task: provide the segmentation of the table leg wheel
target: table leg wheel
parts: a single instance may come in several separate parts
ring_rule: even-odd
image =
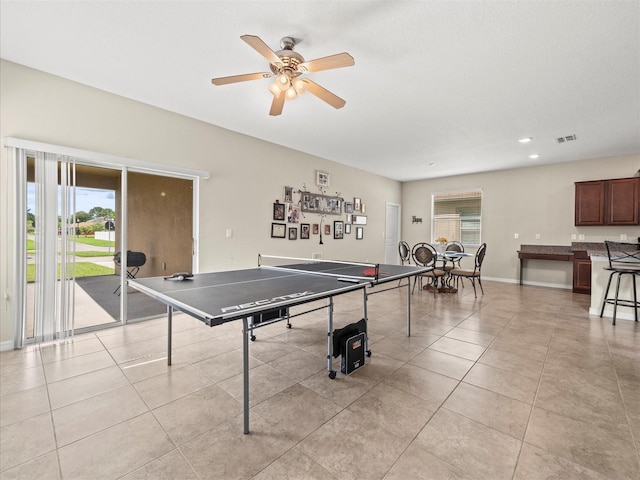
[[[370,350],[367,350],[366,352],[366,356],[369,357],[371,357],[372,353]]]
[[[290,329],[292,328],[292,325],[291,324],[287,324],[287,328]]]
[[[251,335],[250,338],[251,341],[255,341],[256,340],[256,336],[255,335]]]
[[[335,379],[336,377],[336,373],[338,372],[331,370],[328,375],[330,379]]]

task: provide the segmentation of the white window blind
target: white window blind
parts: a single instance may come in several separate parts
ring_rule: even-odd
[[[481,229],[482,195],[481,190],[432,194],[432,243],[438,238],[443,237],[450,241],[458,241],[465,245],[479,245],[481,241]]]

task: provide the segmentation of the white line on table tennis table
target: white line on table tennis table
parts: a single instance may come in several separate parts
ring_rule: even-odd
[[[377,281],[380,273],[380,268],[379,264],[369,263],[343,261],[337,260],[314,259],[266,255],[258,254],[258,267],[273,270],[296,272],[304,274],[337,277],[338,281],[356,283],[359,281]],[[335,264],[340,265],[344,265],[344,269],[350,267],[359,266],[373,268],[376,273],[374,276],[362,275],[353,275],[343,272],[336,273],[334,267],[334,272],[308,270],[301,268],[295,268],[295,265],[263,265],[261,262],[262,258],[275,259],[300,262],[309,265],[317,265],[324,264],[331,265]]]
[[[177,287],[181,282],[175,283],[176,287],[175,289],[168,289],[162,291],[165,293],[169,293],[187,291],[191,292],[201,290],[228,286],[239,285],[245,285],[253,283],[268,281],[284,278],[289,278],[295,275],[305,275],[309,276],[313,275],[334,276],[336,275],[323,274],[311,271],[262,266],[261,268],[265,268],[278,271],[282,271],[283,275],[264,278],[257,278],[246,280],[231,281],[226,283],[221,283],[209,285],[193,286],[187,289]],[[190,278],[184,282],[191,282]],[[361,277],[364,278],[372,278],[370,277]]]

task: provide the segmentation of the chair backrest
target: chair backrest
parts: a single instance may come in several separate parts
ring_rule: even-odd
[[[486,250],[486,243],[483,243],[479,248],[476,253],[475,260],[475,267],[478,271],[480,270],[485,256]]]
[[[640,270],[640,244],[636,243],[617,242],[611,241],[605,241],[605,244],[607,251],[610,268],[614,268],[617,266],[621,266],[625,267],[634,266]]]
[[[407,242],[405,241],[400,241],[398,245],[399,253],[401,261],[404,266],[405,261],[406,262],[410,263],[410,255],[411,253],[410,248]]]
[[[459,242],[456,241],[452,241],[446,244],[445,251],[454,252],[464,253],[464,246]]]
[[[434,247],[429,244],[425,243],[417,243],[413,248],[412,252],[412,256],[416,265],[427,267],[434,267],[437,257],[437,253]]]
[[[143,252],[139,252],[128,250],[127,253],[127,267],[139,267],[143,266],[146,262],[146,256]],[[117,266],[121,266],[122,262],[122,252],[117,252],[114,256],[114,261]]]

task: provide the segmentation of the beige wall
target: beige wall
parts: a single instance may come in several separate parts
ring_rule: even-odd
[[[485,173],[403,183],[402,203],[403,207],[402,238],[412,245],[420,241],[431,241],[431,195],[435,193],[478,188],[483,190],[482,221],[482,240],[487,243],[487,251],[482,277],[517,282],[519,263],[516,252],[521,244],[570,245],[572,241],[579,241],[579,235],[584,235],[584,241],[602,242],[606,239],[620,239],[620,234],[627,234],[630,239],[640,236],[640,227],[574,227],[574,182],[599,179],[631,177],[640,167],[640,155],[599,159]],[[529,261],[525,271],[525,281],[556,286],[572,286],[572,265],[566,262]],[[423,218],[423,224],[411,224],[412,215]],[[519,233],[519,239],[514,239],[514,233]],[[574,233],[578,239],[571,240]],[[536,239],[536,234],[540,234],[540,240]]]
[[[199,271],[211,271],[251,267],[256,265],[258,253],[309,257],[313,252],[322,252],[325,258],[379,261],[384,259],[385,202],[401,202],[401,186],[398,182],[245,136],[176,114],[2,60],[0,66],[0,136],[19,138],[163,164],[210,171],[211,179],[200,181],[200,202]],[[369,220],[363,241],[356,241],[354,232],[343,240],[324,239],[324,245],[319,245],[317,235],[305,240],[271,239],[272,203],[277,198],[282,198],[284,185],[296,188],[315,185],[316,168],[331,174],[331,193],[338,192],[345,198],[360,197],[366,203]],[[0,345],[12,339],[11,311],[13,299],[5,297],[13,289],[13,191],[8,181],[12,166],[8,160],[6,148],[1,148],[0,208],[5,234],[0,237],[0,316]],[[320,222],[318,215],[307,215],[308,224]],[[226,229],[233,229],[233,238],[226,238]],[[273,120],[265,115],[265,122]]]
[[[625,233],[632,237],[640,235],[639,227],[573,227],[574,181],[631,176],[640,166],[640,156],[587,160],[571,163],[412,182],[404,184],[216,127],[208,124],[1,60],[0,71],[0,137],[9,136],[164,164],[210,171],[211,179],[200,181],[200,254],[199,271],[209,271],[253,267],[259,253],[308,256],[321,251],[326,258],[378,261],[384,260],[385,202],[402,204],[402,237],[411,244],[430,239],[430,197],[432,193],[474,188],[483,189],[483,239],[488,245],[484,276],[514,282],[518,276],[516,251],[521,243],[570,244],[572,234],[585,234],[585,241],[599,241]],[[269,238],[273,200],[281,198],[284,185],[299,188],[314,185],[316,168],[331,173],[331,192],[338,191],[346,198],[359,197],[367,204],[368,223],[363,241],[355,241],[355,233],[343,240],[324,239],[324,245],[319,245],[317,235],[310,239],[293,241]],[[0,211],[5,232],[0,238],[0,346],[11,340],[13,333],[11,322],[11,298],[13,271],[13,192],[9,182],[12,167],[2,147],[0,175]],[[561,286],[571,285],[571,266],[562,262],[532,262],[526,278],[533,282]],[[412,215],[423,218],[423,224],[411,224]],[[319,217],[311,214],[305,221],[317,224]],[[233,238],[226,238],[226,229],[233,230]]]

